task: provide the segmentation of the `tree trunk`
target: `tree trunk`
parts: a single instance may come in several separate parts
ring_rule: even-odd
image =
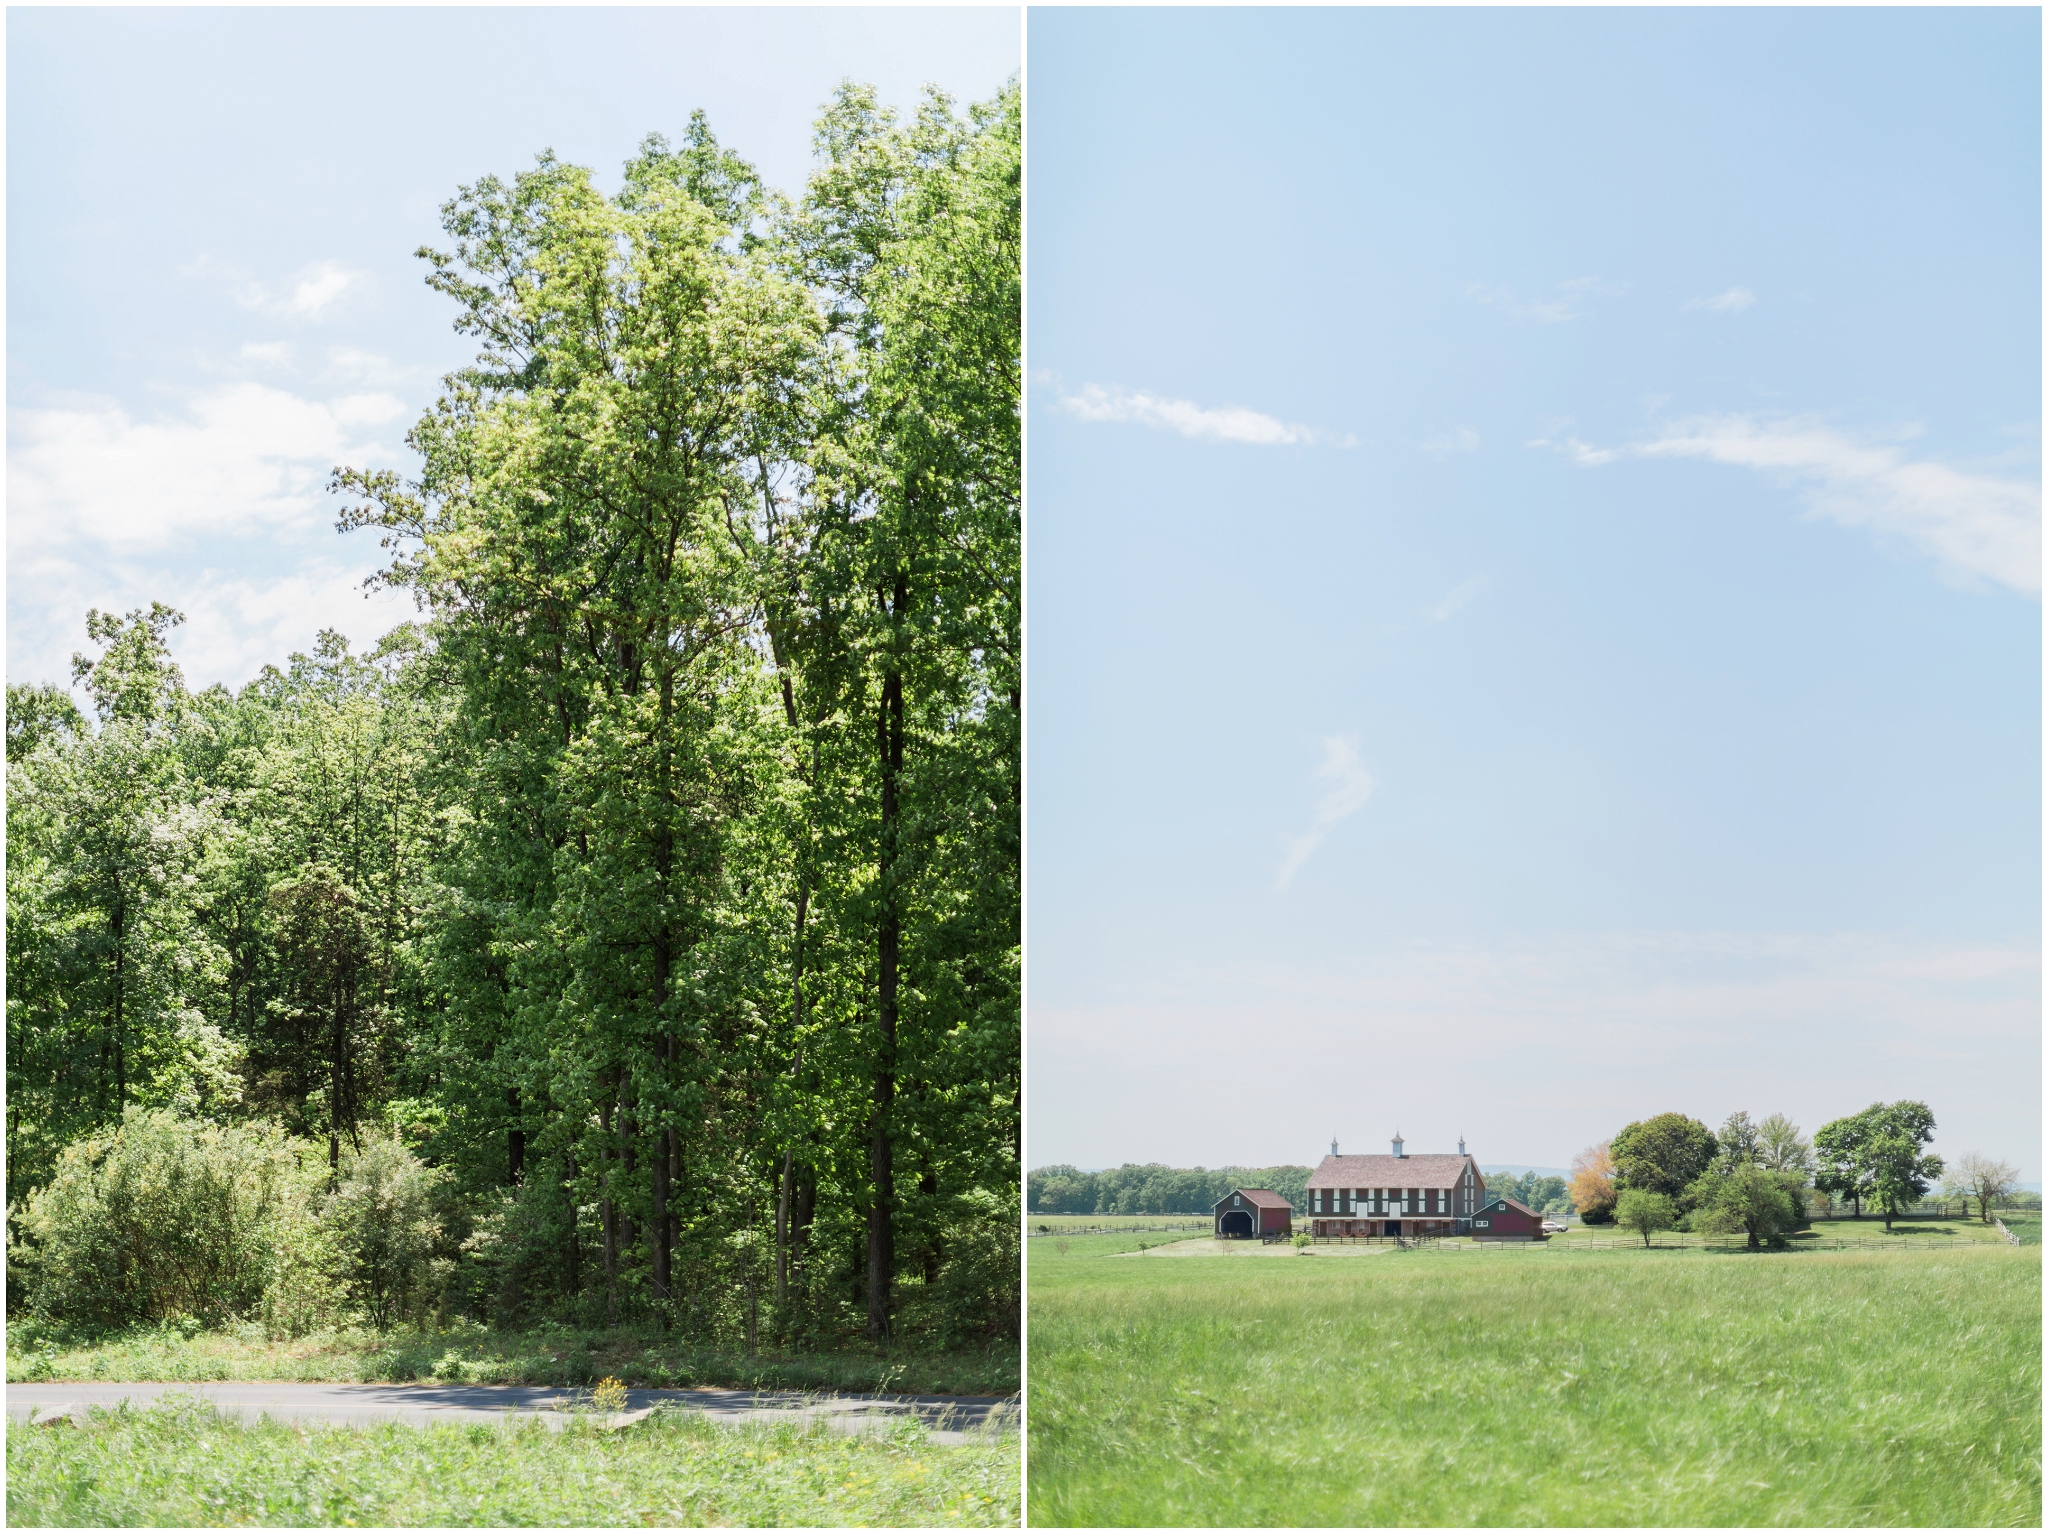
[[[601,1221],[606,1292],[606,1326],[615,1327],[617,1323],[617,1265],[618,1243],[617,1218],[614,1200],[614,1169],[618,1161],[618,1150],[613,1133],[616,1081],[608,1081],[605,1098],[600,1107],[600,1122],[604,1145],[602,1156],[603,1184],[601,1199]]]
[[[519,1121],[520,1099],[517,1087],[507,1089],[507,1103],[513,1122],[508,1130],[507,1143],[509,1183],[516,1186],[522,1183],[526,1143],[526,1134]]]
[[[893,1112],[897,1038],[901,892],[897,885],[900,825],[899,782],[903,761],[903,687],[900,643],[908,601],[907,574],[898,572],[894,589],[892,642],[879,722],[881,769],[880,886],[881,916],[878,935],[878,1035],[869,1150],[871,1187],[867,1237],[867,1337],[880,1341],[890,1336],[893,1266]]]

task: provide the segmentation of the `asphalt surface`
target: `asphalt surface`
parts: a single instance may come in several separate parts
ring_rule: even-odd
[[[357,1425],[397,1421],[414,1424],[500,1422],[532,1417],[554,1426],[565,1426],[588,1395],[556,1387],[275,1382],[69,1382],[7,1383],[5,1407],[10,1423],[127,1401],[141,1405],[168,1394],[202,1398],[223,1412],[285,1420]],[[708,1389],[629,1389],[626,1413],[600,1420],[623,1427],[655,1408],[696,1411],[721,1424],[823,1420],[832,1431],[883,1432],[908,1416],[925,1422],[934,1441],[956,1443],[1017,1427],[1017,1398],[865,1395]]]

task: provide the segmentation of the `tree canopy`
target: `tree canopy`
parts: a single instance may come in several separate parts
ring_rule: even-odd
[[[848,84],[818,121],[818,169],[800,199],[783,198],[695,117],[680,142],[647,138],[609,196],[588,171],[544,153],[531,170],[462,187],[441,211],[446,245],[420,254],[478,352],[410,431],[417,471],[337,469],[342,528],[375,531],[423,616],[361,653],[336,633],[237,690],[188,691],[170,655],[171,610],[93,616],[74,672],[93,717],[53,688],[9,688],[9,1205],[52,1178],[64,1148],[146,1106],[225,1123],[259,1119],[323,1144],[332,1198],[379,1167],[378,1136],[394,1135],[433,1168],[435,1248],[462,1303],[501,1316],[639,1317],[720,1336],[759,1313],[782,1339],[1014,1333],[1016,1283],[989,1254],[1014,1241],[1019,1152],[1021,138],[1017,90],[963,110],[936,92],[905,122]],[[362,1292],[380,1314],[414,1290],[386,1277]]]

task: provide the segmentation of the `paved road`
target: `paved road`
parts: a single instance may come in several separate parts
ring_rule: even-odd
[[[9,1421],[24,1421],[43,1410],[111,1406],[125,1399],[140,1405],[168,1393],[202,1397],[223,1411],[333,1424],[498,1422],[533,1416],[556,1426],[565,1425],[578,1393],[556,1387],[248,1382],[115,1383],[95,1382],[7,1383],[6,1408]],[[717,1389],[675,1390],[637,1389],[628,1391],[628,1413],[659,1406],[698,1411],[720,1423],[824,1420],[836,1432],[884,1431],[907,1415],[926,1422],[935,1441],[950,1442],[1016,1427],[1016,1398],[815,1394]]]

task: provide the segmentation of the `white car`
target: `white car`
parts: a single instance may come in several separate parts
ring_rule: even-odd
[[[1569,1228],[1566,1223],[1552,1220],[1544,1220],[1542,1227],[1545,1234],[1565,1233]]]

